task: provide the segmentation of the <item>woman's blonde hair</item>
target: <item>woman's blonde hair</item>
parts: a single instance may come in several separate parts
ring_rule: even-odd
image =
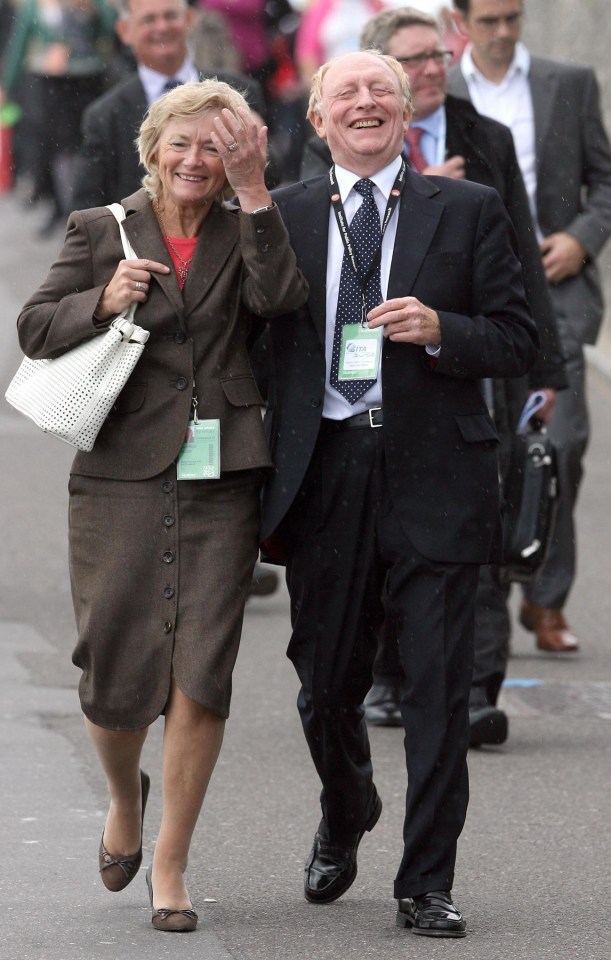
[[[176,119],[193,118],[212,110],[218,113],[225,107],[239,120],[238,107],[250,112],[249,105],[242,94],[226,83],[215,79],[208,79],[197,82],[190,82],[179,85],[161,97],[150,106],[142,123],[136,143],[141,163],[147,172],[142,181],[143,186],[152,197],[160,199],[162,186],[158,170],[158,155],[161,138],[168,123]],[[233,191],[226,184],[216,198],[219,202],[233,195]]]
[[[383,62],[397,77],[399,88],[403,101],[404,108],[413,110],[409,80],[401,64],[393,57],[383,53],[376,49],[365,49],[354,52],[369,55]],[[325,63],[317,70],[312,79],[307,115],[310,119],[316,113],[320,113],[322,102],[322,90],[324,78],[330,67],[347,55],[343,54]]]

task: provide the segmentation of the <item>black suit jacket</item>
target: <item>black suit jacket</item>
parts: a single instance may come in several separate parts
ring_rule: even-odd
[[[538,357],[528,376],[528,387],[533,388],[546,387],[558,389],[566,387],[567,383],[554,310],[542,265],[526,192],[517,159],[512,135],[508,127],[478,113],[469,101],[448,94],[445,102],[446,118],[446,157],[460,155],[465,159],[466,179],[496,189],[504,203],[515,228],[522,267],[525,291],[539,334],[541,349]],[[331,164],[331,154],[325,141],[314,136],[305,146],[301,175],[305,178],[324,173]]]
[[[440,561],[481,563],[500,558],[500,536],[497,434],[483,399],[479,382],[482,377],[522,376],[533,363],[537,354],[538,338],[524,294],[512,227],[496,192],[465,181],[422,177],[409,171],[402,196],[388,288],[388,298],[413,295],[440,312],[443,350],[434,365],[422,347],[384,340],[382,356],[385,455],[391,493],[412,542],[424,556]],[[264,492],[262,538],[267,538],[278,529],[296,497],[313,455],[322,416],[325,376],[326,278],[330,204],[327,177],[321,177],[274,192],[300,266],[311,287],[307,308],[270,323],[270,375],[266,427],[275,467]]]
[[[138,75],[134,74],[122,81],[95,101],[85,110],[82,120],[82,142],[76,161],[74,179],[73,206],[76,210],[87,209],[118,201],[133,194],[139,187],[145,172],[139,163],[135,142],[141,124],[148,106],[144,89]]]

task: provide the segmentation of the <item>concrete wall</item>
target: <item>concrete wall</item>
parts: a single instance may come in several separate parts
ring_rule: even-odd
[[[600,82],[606,109],[607,120],[611,122],[611,59],[609,55],[611,40],[611,5],[608,0],[525,0],[524,41],[534,53],[593,66]]]
[[[611,137],[611,3],[607,0],[525,0],[524,41],[532,52],[553,58],[592,66],[595,70],[600,84],[602,105],[608,133]],[[605,333],[611,333],[611,241],[609,241],[599,261],[605,287],[607,306]]]

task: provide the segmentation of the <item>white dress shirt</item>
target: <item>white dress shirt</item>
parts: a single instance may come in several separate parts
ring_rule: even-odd
[[[438,166],[444,162],[446,150],[446,117],[445,106],[441,106],[426,118],[411,121],[409,126],[423,129],[423,133],[420,143],[420,148],[428,166]]]
[[[536,217],[536,198],[537,188],[534,113],[529,79],[530,55],[523,43],[518,42],[512,62],[500,83],[493,82],[484,77],[473,61],[470,44],[465,50],[461,59],[461,70],[467,84],[472,102],[478,112],[510,127],[513,137],[518,161],[528,195],[531,212],[539,241],[543,237]]]
[[[379,407],[382,403],[382,372],[380,363],[377,380],[359,400],[352,405],[330,385],[329,381],[339,288],[344,248],[333,208],[331,207],[329,217],[329,233],[327,266],[326,329],[325,347],[326,359],[326,379],[323,417],[338,420],[362,413],[372,407]],[[362,178],[336,164],[335,174],[347,221],[350,222],[363,201],[363,197],[353,189],[355,183]],[[374,184],[373,195],[382,220],[393,185],[401,165],[400,156],[385,168],[369,178]],[[388,282],[398,220],[399,203],[397,204],[384,234],[380,270],[380,283],[383,301],[387,298]]]
[[[188,57],[178,71],[174,74],[170,76],[161,74],[141,64],[137,67],[138,74],[144,88],[147,100],[149,106],[158,99],[164,92],[165,84],[170,80],[177,80],[183,83],[193,81],[199,81],[200,73]]]

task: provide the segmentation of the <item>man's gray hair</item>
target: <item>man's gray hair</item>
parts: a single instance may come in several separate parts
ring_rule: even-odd
[[[125,20],[131,15],[130,0],[113,0],[113,4],[117,11],[119,18]],[[178,6],[185,7],[188,5],[187,0],[178,0]]]
[[[432,16],[414,7],[407,6],[399,8],[383,10],[369,20],[363,29],[360,38],[360,49],[377,49],[384,53],[388,52],[387,48],[391,39],[397,31],[403,28],[415,26],[423,26],[432,28],[440,34],[440,26],[438,21]]]

